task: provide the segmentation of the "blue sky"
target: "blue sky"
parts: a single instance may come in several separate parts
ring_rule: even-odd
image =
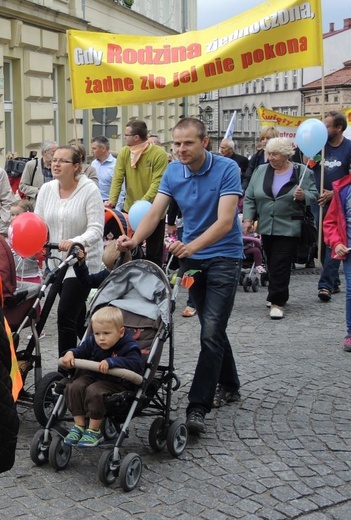
[[[202,29],[216,24],[222,21],[233,17],[260,4],[265,3],[261,0],[198,0],[198,29]],[[342,29],[344,18],[351,18],[351,0],[322,0],[322,8],[323,32],[328,32],[330,22],[335,22],[335,30]]]

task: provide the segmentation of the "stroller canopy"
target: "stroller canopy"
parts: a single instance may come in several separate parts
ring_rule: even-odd
[[[88,312],[87,319],[89,320],[92,314],[101,306],[110,304],[125,310],[148,318],[156,321],[159,317],[167,327],[171,321],[171,288],[168,280],[162,269],[155,264],[149,261],[141,259],[132,261],[122,265],[113,270],[100,286],[92,301]]]

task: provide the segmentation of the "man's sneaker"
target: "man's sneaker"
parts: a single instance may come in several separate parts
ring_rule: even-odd
[[[196,434],[201,433],[205,433],[206,431],[206,427],[204,423],[204,414],[201,410],[197,409],[192,409],[188,414],[187,416],[186,425],[189,433],[194,433]]]
[[[100,430],[94,430],[87,428],[78,443],[76,447],[94,447],[98,446],[102,441],[103,443],[104,438]]]
[[[217,389],[216,387],[215,395],[213,401],[213,407],[216,408],[223,406],[228,403],[233,402],[240,400],[240,391],[236,390],[227,391],[221,384],[217,384]]]
[[[351,335],[348,334],[344,339],[344,351],[351,352]]]
[[[64,439],[64,444],[72,446],[73,445],[77,445],[84,433],[84,427],[78,426],[79,425],[74,425],[71,429],[67,436]]]

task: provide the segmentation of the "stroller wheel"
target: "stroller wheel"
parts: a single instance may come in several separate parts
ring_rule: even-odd
[[[103,435],[106,440],[110,440],[114,439],[117,435],[117,430],[111,419],[109,417],[105,417],[103,420],[100,428]]]
[[[36,432],[33,438],[30,448],[30,456],[32,461],[38,466],[45,464],[48,460],[49,452],[49,448],[51,440],[51,435],[49,438],[49,443],[44,443],[44,438],[45,430],[41,429]]]
[[[260,278],[256,277],[253,279],[252,288],[253,292],[258,292],[259,288],[259,279]]]
[[[67,466],[70,460],[72,452],[72,447],[68,445],[64,444],[64,440],[60,435],[55,435],[50,445],[49,452],[49,462],[52,467],[57,471],[64,470]]]
[[[159,452],[163,450],[167,443],[165,428],[165,420],[161,417],[157,417],[152,423],[149,432],[149,445],[155,452]]]
[[[34,394],[33,405],[34,413],[37,420],[42,426],[46,425],[56,403],[59,397],[54,391],[55,389],[55,384],[63,378],[62,374],[56,372],[52,372],[45,375],[38,383]],[[57,417],[62,419],[66,412],[65,400],[62,400],[62,404]]]
[[[249,277],[245,277],[243,281],[243,286],[244,292],[249,292],[249,288],[251,285],[251,279]]]
[[[120,469],[120,483],[122,487],[125,491],[130,491],[134,489],[137,485],[141,477],[142,471],[142,461],[139,455],[131,453],[126,455],[122,461]]]
[[[184,451],[187,445],[188,437],[188,431],[186,426],[181,419],[176,419],[171,425],[168,431],[167,438],[167,448],[170,454],[174,457],[179,457]]]
[[[100,458],[98,465],[98,475],[100,482],[107,486],[111,485],[115,482],[117,477],[119,473],[120,463],[120,458],[116,461],[113,460],[114,450],[109,451],[105,450]]]

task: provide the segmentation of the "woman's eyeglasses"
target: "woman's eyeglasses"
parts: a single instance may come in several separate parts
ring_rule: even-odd
[[[58,164],[56,163],[61,164],[73,164],[73,161],[63,159],[59,159],[53,158],[52,161],[53,164]]]

